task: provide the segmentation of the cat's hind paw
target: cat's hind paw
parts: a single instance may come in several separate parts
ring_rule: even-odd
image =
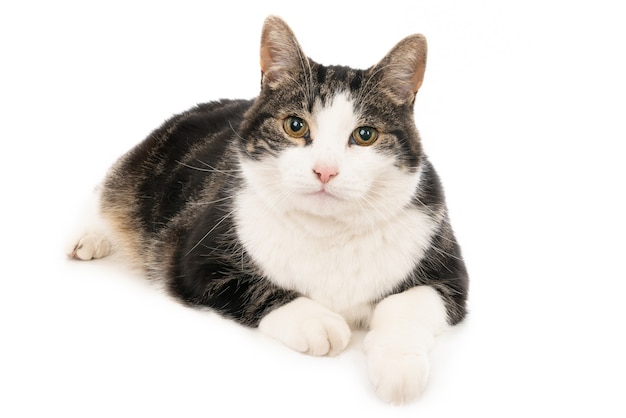
[[[342,316],[305,297],[301,297],[277,309],[265,316],[259,325],[259,329],[264,333],[280,341],[294,350],[316,356],[335,355],[344,350],[351,338],[351,330]]]
[[[67,252],[69,257],[78,260],[88,260],[101,258],[111,254],[111,244],[106,236],[94,233],[87,233],[81,237],[72,244]]]

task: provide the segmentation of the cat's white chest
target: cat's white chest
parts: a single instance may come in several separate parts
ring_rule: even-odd
[[[437,224],[430,216],[417,209],[404,210],[395,217],[375,227],[361,230],[357,228],[333,227],[333,221],[310,217],[303,214],[286,214],[278,217],[253,193],[247,192],[238,197],[236,218],[239,236],[250,255],[271,281],[282,287],[295,290],[341,314],[352,324],[367,324],[373,303],[390,291],[407,277],[422,257]]]

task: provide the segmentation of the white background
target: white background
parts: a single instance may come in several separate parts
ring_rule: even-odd
[[[626,33],[623,8],[617,1],[462,1],[298,2],[294,1],[214,2],[166,2],[6,1],[0,7],[0,237],[2,266],[0,296],[0,416],[128,417],[151,416],[386,416],[625,416],[624,269],[624,142],[626,138]],[[432,354],[431,384],[420,400],[401,408],[380,403],[367,379],[359,332],[345,353],[335,358],[313,358],[298,354],[259,334],[213,314],[185,308],[147,284],[140,275],[110,260],[87,263],[67,261],[62,250],[79,206],[113,161],[168,117],[195,104],[223,97],[253,98],[259,89],[258,46],[263,18],[270,13],[285,17],[308,55],[322,63],[367,67],[375,63],[401,38],[419,31],[429,39],[429,59],[425,81],[416,101],[416,118],[426,149],[444,180],[453,222],[471,273],[470,314],[465,323],[440,338]]]

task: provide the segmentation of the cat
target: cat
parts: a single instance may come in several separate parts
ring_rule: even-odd
[[[414,101],[424,76],[427,45],[423,35],[412,35],[399,42],[377,65],[365,70],[319,64],[307,57],[285,21],[270,15],[263,25],[260,50],[261,90],[254,100],[223,100],[201,104],[166,121],[113,165],[98,190],[97,222],[87,225],[68,250],[69,256],[81,260],[101,258],[116,250],[186,305],[209,308],[244,325],[256,328],[295,350],[315,356],[336,355],[347,347],[353,329],[368,329],[364,342],[368,374],[380,398],[390,403],[405,403],[421,395],[429,372],[428,354],[436,335],[465,318],[469,276],[451,227],[439,178],[422,149],[413,114]]]

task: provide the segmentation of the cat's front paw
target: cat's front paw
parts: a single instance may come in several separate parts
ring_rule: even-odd
[[[427,352],[413,347],[408,347],[402,344],[395,344],[388,341],[379,341],[375,335],[369,335],[365,342],[365,349],[369,376],[379,398],[389,403],[396,404],[404,404],[418,397],[423,391],[427,383],[429,371],[429,362]]]
[[[280,341],[294,350],[316,356],[329,355],[335,355],[343,351],[350,341],[351,331],[344,318],[319,304],[305,297],[301,297],[273,311],[263,318],[259,325],[259,329],[264,333]]]

